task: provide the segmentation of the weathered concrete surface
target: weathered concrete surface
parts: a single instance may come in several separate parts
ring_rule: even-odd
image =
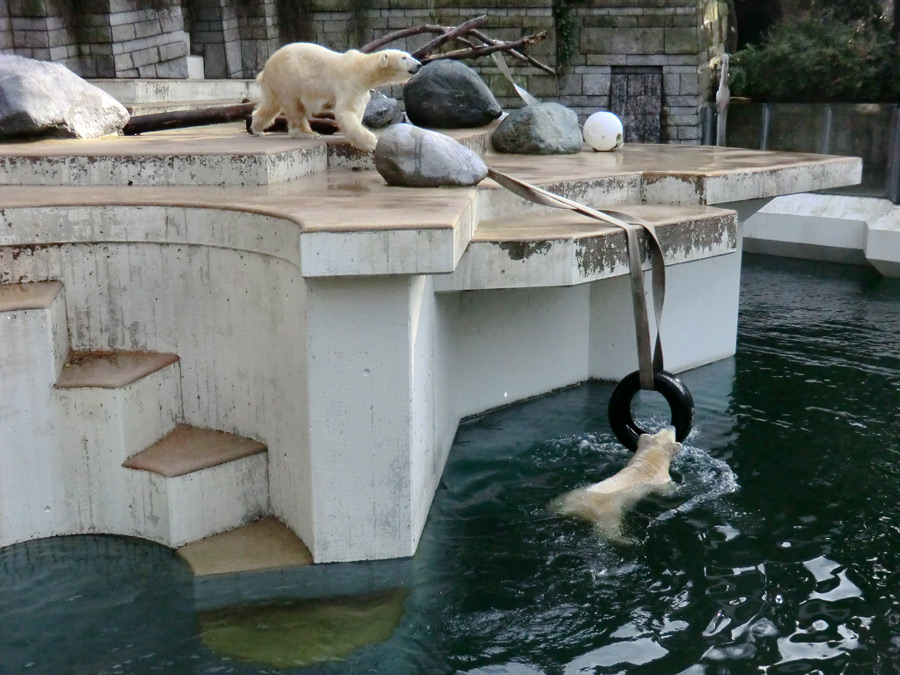
[[[747,251],[816,260],[868,266],[868,253],[883,259],[890,249],[882,251],[868,244],[871,235],[876,224],[894,208],[888,200],[882,199],[835,195],[813,194],[800,194],[775,198],[746,221],[744,228],[744,246]],[[876,233],[872,243],[880,238]]]
[[[277,516],[308,545],[315,562],[400,557],[414,553],[460,417],[593,377],[617,378],[633,369],[634,341],[628,278],[616,255],[576,243],[585,225],[549,218],[563,229],[530,238],[520,233],[494,247],[514,263],[530,268],[517,287],[465,292],[440,288],[442,274],[472,268],[471,279],[490,274],[472,267],[467,252],[482,223],[485,231],[548,213],[485,180],[477,189],[393,188],[351,156],[331,149],[341,141],[307,141],[285,148],[279,138],[251,139],[239,125],[223,125],[204,136],[195,130],[105,141],[87,142],[0,146],[0,157],[25,165],[63,158],[119,157],[126,175],[130,161],[210,154],[237,166],[248,156],[265,157],[276,147],[289,159],[318,147],[326,161],[317,174],[269,185],[112,185],[90,188],[66,185],[69,175],[15,167],[13,176],[41,176],[60,185],[0,185],[0,284],[57,279],[64,287],[46,309],[11,309],[0,326],[2,373],[0,380],[0,447],[38,447],[36,455],[0,459],[1,543],[77,531],[112,531],[183,543],[261,515]],[[854,159],[687,148],[625,146],[621,152],[523,158],[486,155],[487,164],[590,205],[625,210],[643,198],[682,198],[696,213],[660,226],[671,261],[664,336],[668,368],[677,371],[734,353],[740,242],[732,242],[733,216],[701,208],[732,182],[746,198],[768,198],[796,184],[826,187],[853,180],[859,165]],[[218,483],[164,485],[144,470],[121,482],[122,461],[158,441],[180,423],[238,434],[264,443],[269,451],[246,458]],[[82,390],[52,390],[70,341],[73,350],[124,350],[177,354],[180,360],[124,397],[131,413]],[[50,484],[74,486],[69,512],[27,481],[50,471]],[[646,178],[667,170],[693,176],[674,192],[658,189]],[[562,262],[530,267],[557,241],[572,242]],[[74,466],[58,460],[59,453],[84,457],[81,438],[87,438],[88,459]],[[70,400],[55,408],[48,395]],[[239,499],[222,499],[223,485]],[[87,418],[81,435],[69,431]],[[105,492],[88,487],[99,477]],[[477,134],[468,133],[466,142],[478,146]]]
[[[554,286],[567,286],[599,280],[629,273],[628,257],[624,232],[619,228],[601,223],[569,211],[557,210],[551,213],[513,219],[500,219],[481,222],[470,243],[466,254],[454,272],[436,279],[435,286],[439,291]],[[736,215],[732,212],[708,207],[688,207],[615,205],[599,209],[621,218],[638,217],[654,224],[666,254],[666,265],[675,265],[704,257],[729,254],[736,250],[738,236]],[[648,270],[650,265],[644,248],[643,253]],[[642,247],[646,247],[642,234],[640,238]]]

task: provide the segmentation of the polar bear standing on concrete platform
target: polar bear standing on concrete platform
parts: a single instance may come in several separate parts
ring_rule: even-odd
[[[363,150],[374,150],[377,139],[373,133],[363,127],[362,120],[370,95],[370,89],[382,86],[405,83],[422,65],[408,53],[397,50],[385,50],[367,54],[354,50],[338,53],[316,44],[308,43],[292,43],[282,47],[271,56],[257,79],[261,90],[261,100],[252,115],[251,134],[261,135],[281,111],[287,117],[289,137],[296,138],[306,135],[316,136],[309,124],[309,118],[325,111],[332,111],[340,130],[351,144]]]
[[[624,468],[611,477],[593,485],[577,489],[563,495],[554,502],[553,506],[560,515],[576,516],[593,522],[599,534],[613,543],[626,544],[634,543],[622,535],[622,523],[624,514],[646,495],[666,492],[674,486],[669,473],[670,463],[683,446],[676,441],[676,429],[670,426],[653,435],[643,434],[639,437],[637,449]]]

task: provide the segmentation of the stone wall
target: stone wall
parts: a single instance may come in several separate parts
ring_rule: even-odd
[[[560,70],[556,78],[512,59],[507,59],[516,82],[538,98],[556,100],[576,110],[582,119],[598,109],[612,109],[626,117],[626,111],[616,109],[614,95],[616,80],[620,81],[627,106],[639,98],[657,96],[657,138],[641,139],[668,142],[698,143],[700,138],[700,105],[709,98],[716,85],[715,70],[723,53],[727,27],[727,1],[713,0],[467,0],[444,7],[431,0],[374,0],[366,3],[366,11],[353,11],[351,0],[311,0],[311,39],[338,50],[354,47],[392,31],[425,23],[454,25],[484,13],[489,17],[485,31],[495,38],[509,40],[546,30],[549,38],[528,50],[532,56]],[[476,66],[505,109],[519,107],[522,101],[489,60],[483,59]],[[416,36],[390,46],[414,50],[431,36]],[[568,51],[571,55],[566,63],[559,64],[557,54]],[[569,26],[557,32],[557,24]],[[645,86],[636,90],[635,81]]]
[[[0,51],[37,59],[60,62],[83,77],[103,77],[186,78],[189,36],[184,30],[181,5],[176,4],[159,12],[142,0],[93,0],[82,7],[69,0],[0,0]],[[10,36],[4,36],[4,24],[9,24]]]
[[[296,33],[337,50],[360,46],[389,32],[426,23],[453,25],[485,13],[489,18],[484,31],[496,39],[515,40],[527,34],[547,31],[549,37],[528,50],[531,55],[559,71],[557,77],[511,59],[507,59],[516,81],[539,99],[556,100],[576,110],[582,119],[596,110],[611,109],[625,118],[629,140],[695,143],[700,142],[700,105],[711,96],[727,30],[727,0],[462,0],[443,6],[433,0],[297,0],[298,15],[308,17],[302,26],[279,27],[275,0],[182,0],[163,12],[152,9],[153,0],[89,0],[101,10],[81,16],[74,30],[68,27],[57,7],[79,0],[0,0],[0,50],[63,62],[80,74],[91,77],[187,77],[187,53],[203,57],[206,78],[253,78],[272,52]],[[521,101],[489,59],[474,63],[505,109],[520,107]],[[412,51],[432,37],[420,34],[389,46]]]
[[[81,54],[81,74],[86,77],[100,77],[187,78],[187,57],[190,39],[184,29],[181,6],[176,4],[163,11],[156,11],[140,0],[104,0],[94,3],[94,11],[79,17],[79,31]]]

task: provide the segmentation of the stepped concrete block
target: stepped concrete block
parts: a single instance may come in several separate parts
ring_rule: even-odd
[[[305,544],[286,526],[274,517],[266,517],[235,529],[188,544],[178,550],[178,554],[187,561],[197,577],[308,565],[312,564],[312,557]]]
[[[268,474],[266,447],[258,442],[223,432],[180,425],[168,436],[125,462],[123,466],[131,470],[128,477],[132,499],[129,509],[144,526],[139,535],[176,547],[234,528],[265,515],[268,510]]]
[[[894,278],[900,278],[900,207],[895,206],[868,227],[865,249],[866,259],[884,276]]]
[[[65,309],[65,297],[63,285],[58,280],[32,283],[0,285],[0,312],[4,349],[0,355],[0,370],[6,379],[27,372],[32,385],[36,376],[41,382],[48,380],[53,383],[59,374],[68,355],[69,348]]]
[[[61,432],[52,422],[50,400],[53,386],[68,351],[64,286],[56,281],[23,284],[0,285],[0,384],[4,393],[0,398],[0,532],[0,546],[54,534],[61,512],[53,508],[65,470],[58,466],[58,439]]]
[[[129,457],[170,432],[182,417],[180,368],[177,355],[124,352],[74,352],[57,383],[54,395],[59,426],[68,430],[60,439],[61,455],[58,462],[66,470],[58,506],[66,512],[68,521],[61,529],[69,533],[102,531],[141,536],[145,514],[136,511],[132,503],[131,487],[122,477],[121,463]]]
[[[880,199],[835,195],[801,194],[775,198],[747,220],[744,226],[744,249],[751,252],[849,264],[866,265],[866,241],[868,228],[891,208],[890,201]]]

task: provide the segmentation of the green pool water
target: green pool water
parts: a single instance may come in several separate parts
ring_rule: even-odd
[[[248,596],[235,613],[198,611],[189,571],[169,550],[145,542],[111,537],[67,537],[27,543],[0,550],[0,674],[27,673],[395,673],[728,675],[747,673],[900,673],[900,326],[900,283],[857,268],[749,256],[745,257],[737,357],[683,374],[697,405],[695,429],[672,468],[680,484],[673,495],[642,502],[627,522],[634,546],[619,549],[597,539],[588,524],[555,516],[546,505],[561,492],[614,474],[629,456],[614,440],[604,415],[612,384],[593,382],[465,422],[460,428],[417,555],[405,566],[400,590],[326,606],[289,598],[257,604]],[[296,668],[289,663],[310,663],[306,633],[335,637],[325,658],[344,658]],[[639,400],[637,414],[650,426],[667,422],[661,399],[652,394]],[[303,629],[311,605],[335,624],[332,634]],[[358,621],[372,624],[375,643],[357,649]],[[356,582],[368,572],[355,566]]]

